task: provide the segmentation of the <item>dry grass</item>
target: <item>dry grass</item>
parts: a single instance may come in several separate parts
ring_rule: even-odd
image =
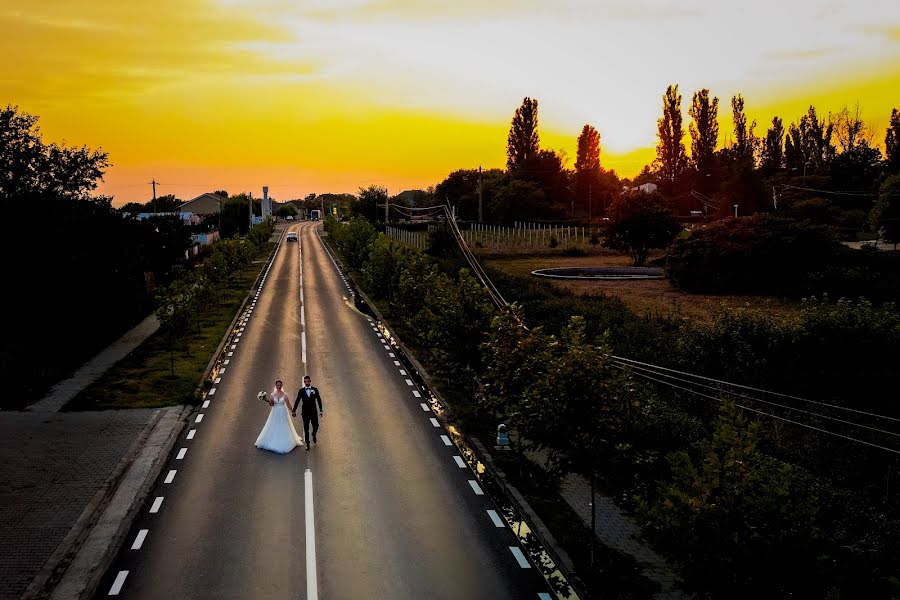
[[[723,308],[744,308],[751,311],[773,315],[790,315],[799,311],[799,302],[781,300],[763,296],[692,294],[681,291],[666,279],[635,281],[622,280],[604,281],[581,281],[544,279],[553,285],[581,294],[603,294],[617,297],[638,314],[674,315],[699,320],[711,320],[716,313]],[[512,258],[495,256],[486,260],[488,266],[513,276],[530,277],[533,270],[544,268],[565,267],[630,266],[631,260],[624,255],[607,251],[590,256],[578,257],[567,257],[558,255],[549,255]]]

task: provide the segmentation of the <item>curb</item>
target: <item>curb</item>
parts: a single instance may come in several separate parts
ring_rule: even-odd
[[[559,546],[558,542],[521,493],[509,481],[503,471],[496,466],[491,455],[478,438],[473,437],[460,431],[458,435],[469,448],[475,450],[476,456],[499,485],[501,491],[515,508],[559,569],[563,573],[569,584],[580,597],[586,597],[581,581],[575,572],[574,565],[567,552]],[[428,373],[406,348],[397,335],[388,328],[385,320],[376,307],[364,292],[360,290],[350,274],[320,234],[319,238],[325,248],[339,268],[352,283],[355,306],[364,312],[368,312],[378,320],[389,336],[389,342],[397,347],[403,356],[417,372],[411,373],[430,394],[445,410],[445,415],[435,415],[454,424],[452,405],[444,399],[432,385]]]

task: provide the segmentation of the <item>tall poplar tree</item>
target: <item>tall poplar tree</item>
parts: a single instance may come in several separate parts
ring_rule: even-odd
[[[689,126],[691,138],[691,157],[698,170],[703,171],[713,167],[718,136],[718,98],[714,97],[710,100],[708,88],[694,93],[689,113],[693,120]]]
[[[887,128],[885,140],[886,160],[889,171],[893,173],[900,173],[900,110],[893,108],[891,115],[889,127]]]
[[[517,109],[513,118],[508,136],[507,153],[507,170],[514,176],[519,176],[527,169],[527,165],[537,157],[539,150],[538,119],[538,100],[525,97],[521,106]]]
[[[576,188],[577,198],[581,200],[589,214],[593,212],[591,205],[594,193],[599,195],[600,189],[598,184],[601,166],[600,161],[600,134],[593,126],[585,124],[577,141],[577,152],[575,165],[576,177]]]
[[[763,144],[762,155],[762,168],[771,173],[783,167],[785,153],[784,148],[785,132],[782,120],[776,116],[772,119],[772,125],[768,130]]]
[[[740,94],[732,97],[731,101],[735,140],[732,149],[735,156],[752,163],[754,150],[756,145],[756,139],[753,131],[756,126],[755,120],[748,125],[748,120],[744,108],[744,100]]]
[[[683,120],[681,109],[682,96],[678,92],[678,84],[668,86],[663,98],[663,115],[658,121],[658,138],[656,165],[661,181],[671,189],[679,180],[687,168],[688,162],[684,141]]]

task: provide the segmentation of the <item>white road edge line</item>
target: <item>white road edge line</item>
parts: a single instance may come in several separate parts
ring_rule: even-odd
[[[421,396],[421,395],[417,390],[413,390],[413,394],[416,398],[420,398]]]
[[[485,494],[484,493],[482,489],[481,489],[476,480],[469,480],[468,482],[472,489],[475,494],[480,496]]]
[[[306,559],[307,581],[307,600],[318,600],[317,571],[315,549],[314,510],[313,499],[312,476],[311,470],[307,468],[305,472],[305,493],[306,525]]]
[[[504,526],[503,522],[500,518],[498,514],[495,510],[487,510],[488,515],[494,524],[498,528],[503,528]]]
[[[552,600],[552,598],[550,594],[545,592],[542,592],[538,594],[538,596],[539,600]]]
[[[210,400],[205,400],[202,405],[203,410],[208,408],[210,404]]]
[[[204,415],[201,413],[196,416],[195,423],[200,423],[202,420]]]
[[[409,386],[414,386],[414,384],[410,379],[406,379],[406,384]]]
[[[161,497],[156,497],[149,511],[149,512],[154,514],[158,512],[165,497],[159,496]]]
[[[169,471],[164,481],[164,483],[168,484],[172,483],[177,472],[177,470],[169,470]]]
[[[179,451],[176,457],[177,460],[182,460],[184,457],[188,449],[184,447],[179,450]]]
[[[452,442],[447,435],[441,435],[440,437],[443,442],[446,446],[451,446]]]
[[[436,418],[430,418],[430,421],[434,428],[435,427],[440,427],[440,425]]]
[[[195,429],[191,429],[188,434],[186,439],[190,440],[194,438],[195,435],[197,430]]]
[[[123,570],[119,572],[108,593],[108,595],[113,596],[117,596],[120,592],[127,576],[128,576],[129,572],[128,570]]]
[[[149,529],[141,529],[138,533],[131,547],[132,550],[138,550],[141,548],[144,541],[148,533]]]
[[[426,403],[420,403],[420,405],[423,411],[428,412],[430,412],[430,408],[428,404]]]
[[[509,548],[521,568],[526,569],[532,568],[527,560],[519,547],[514,546]]]
[[[466,464],[460,455],[456,455],[452,457],[454,460],[460,468],[466,468]]]

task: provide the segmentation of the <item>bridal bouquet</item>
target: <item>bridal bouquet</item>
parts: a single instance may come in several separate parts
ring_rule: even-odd
[[[260,400],[266,402],[268,401],[268,396],[266,392],[264,391],[260,391],[257,395],[258,400]]]

